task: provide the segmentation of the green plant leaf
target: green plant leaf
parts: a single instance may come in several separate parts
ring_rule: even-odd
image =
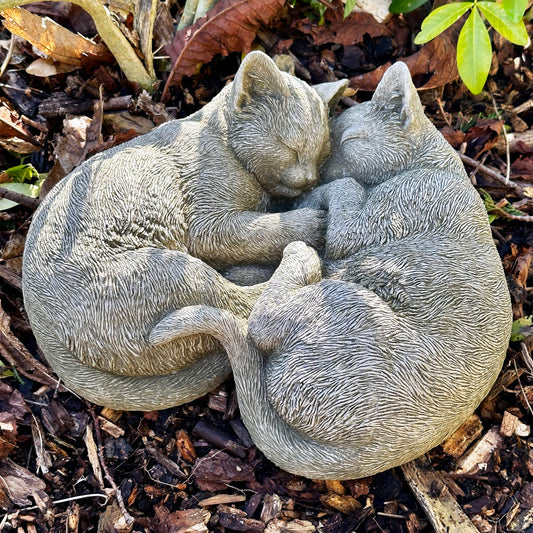
[[[473,94],[479,94],[484,86],[490,69],[492,58],[492,51],[490,37],[486,27],[477,8],[474,7],[460,33],[457,44],[457,63],[459,74],[465,84]]]
[[[343,15],[343,19],[344,18],[348,17],[355,7],[356,3],[356,0],[346,0],[345,7]]]
[[[503,0],[502,4],[504,9],[509,17],[513,22],[518,22],[522,19],[527,8],[528,0]]]
[[[33,184],[27,183],[12,182],[6,183],[1,184],[2,187],[9,190],[22,194],[26,195],[32,198],[38,198],[41,188],[44,179],[42,179]],[[2,211],[18,205],[16,202],[3,198],[0,201],[0,211]]]
[[[30,164],[21,164],[23,165],[18,165],[5,170],[5,173],[10,177],[12,181],[21,183],[34,181],[40,177],[36,169]]]
[[[398,13],[407,13],[412,11],[416,9],[422,5],[428,2],[428,0],[393,0],[389,7],[389,12],[397,14]]]
[[[494,2],[485,1],[481,1],[476,4],[488,21],[495,30],[508,40],[514,43],[522,46],[526,46],[529,40],[526,28],[523,21],[515,22],[510,18],[502,6]]]
[[[424,20],[421,27],[421,31],[414,40],[415,44],[422,44],[429,41],[441,33],[454,23],[467,11],[474,5],[473,2],[457,2],[450,4],[446,4],[432,11]]]
[[[511,336],[510,340],[514,342],[521,341],[527,337],[533,334],[533,316],[526,316],[513,321],[512,326]]]

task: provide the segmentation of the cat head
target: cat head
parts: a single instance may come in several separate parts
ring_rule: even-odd
[[[328,118],[330,107],[335,105],[348,81],[336,82],[332,85],[324,84],[316,91],[300,80],[279,70],[273,61],[267,55],[260,52],[252,52],[245,57],[231,87],[226,115],[228,126],[228,142],[243,166],[249,170],[268,193],[275,197],[293,198],[317,184],[318,180],[318,168],[329,154],[330,147]]]
[[[342,177],[351,177],[368,184],[380,183],[406,167],[416,155],[417,150],[424,132],[430,123],[424,114],[422,106],[408,69],[404,63],[398,61],[386,71],[371,100],[348,109],[333,121],[331,128],[332,145],[331,156],[322,169],[325,182]]]

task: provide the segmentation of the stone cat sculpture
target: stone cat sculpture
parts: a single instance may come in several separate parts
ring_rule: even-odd
[[[297,239],[316,246],[323,242],[324,211],[306,208],[280,213],[266,213],[271,197],[295,197],[317,183],[319,166],[329,153],[328,104],[318,95],[318,91],[333,100],[345,82],[313,90],[303,82],[278,70],[271,58],[256,51],[245,58],[233,82],[201,110],[187,118],[166,123],[150,133],[92,157],[57,185],[38,208],[29,231],[23,261],[23,291],[26,310],[38,343],[52,367],[67,386],[89,400],[118,409],[157,409],[184,403],[205,394],[229,375],[230,365],[220,345],[211,336],[199,335],[152,345],[149,340],[150,332],[168,313],[190,304],[206,304],[226,309],[246,319],[264,286],[239,287],[226,280],[213,268],[228,264],[278,262],[286,245]]]
[[[248,329],[245,321],[223,310],[202,306],[185,308],[168,316],[152,332],[151,341],[190,333],[190,328],[216,336],[227,350],[232,365],[242,417],[256,445],[272,461],[289,472],[312,478],[346,479],[364,477],[412,460],[440,443],[458,427],[486,395],[500,371],[510,334],[511,318],[510,301],[500,260],[495,248],[483,203],[470,183],[456,154],[425,116],[406,67],[400,63],[388,69],[371,102],[354,106],[332,123],[332,155],[325,166],[326,179],[342,178],[313,191],[308,201],[329,203],[327,254],[338,259],[325,261],[323,273],[317,253],[303,243],[291,243],[285,250],[283,259],[250,315]]]

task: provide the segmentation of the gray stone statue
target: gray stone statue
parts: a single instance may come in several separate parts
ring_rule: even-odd
[[[470,182],[457,155],[426,117],[408,71],[401,62],[388,69],[372,100],[343,112],[332,124],[332,155],[323,169],[326,184],[312,191],[305,201],[316,207],[328,206],[327,257],[322,268],[317,252],[302,242],[290,244],[285,250],[283,260],[254,307],[248,322],[225,311],[206,306],[192,306],[168,315],[152,332],[152,343],[195,332],[213,334],[226,348],[233,368],[241,414],[254,441],[267,457],[286,471],[312,478],[350,479],[367,476],[416,458],[441,442],[457,428],[487,394],[501,368],[510,335],[511,319],[510,301],[500,260],[494,245],[483,204]]]
[[[68,387],[93,402],[114,408],[151,410],[184,403],[205,394],[229,375],[230,365],[219,343],[212,336],[199,334],[178,339],[159,335],[157,345],[151,342],[151,333],[168,314],[187,305],[203,304],[222,308],[246,319],[264,286],[239,287],[222,277],[214,268],[243,263],[278,264],[285,246],[298,239],[316,247],[324,243],[325,211],[307,207],[280,213],[268,212],[271,198],[294,198],[317,183],[319,166],[330,153],[328,113],[346,82],[323,86],[314,91],[303,82],[278,70],[271,58],[257,51],[245,58],[233,82],[201,110],[188,118],[167,123],[150,133],[92,157],[59,183],[40,205],[29,230],[23,264],[24,302],[35,337],[47,360]]]

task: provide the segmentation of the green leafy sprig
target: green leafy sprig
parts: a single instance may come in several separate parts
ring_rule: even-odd
[[[456,22],[470,10],[470,13],[460,32],[457,44],[457,63],[459,74],[466,85],[473,94],[477,94],[481,92],[488,76],[492,59],[492,48],[490,36],[484,18],[498,33],[511,42],[525,47],[528,43],[529,38],[522,18],[527,7],[527,0],[502,0],[502,4],[487,0],[474,0],[449,3],[439,7],[430,13],[423,21],[420,33],[415,38],[415,44],[423,44],[433,39]],[[424,4],[428,0],[393,0],[389,9],[394,13],[408,12]]]

